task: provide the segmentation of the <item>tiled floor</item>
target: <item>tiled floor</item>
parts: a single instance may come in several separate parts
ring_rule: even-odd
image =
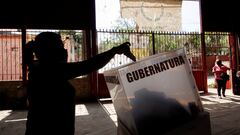
[[[209,94],[200,94],[204,109],[210,113],[212,131],[212,135],[240,135],[240,97],[232,94],[231,90],[227,90],[226,94],[227,98],[219,99],[216,94],[216,89],[209,89]],[[100,102],[76,104],[76,130],[75,135],[117,135],[117,118],[115,110],[112,103],[110,99],[105,100],[98,100]],[[0,135],[24,135],[25,126],[27,110],[15,110],[17,111],[9,110],[0,110]]]
[[[215,89],[209,89],[209,93],[207,94],[201,94],[201,100],[203,104],[205,110],[209,112],[210,114],[211,125],[212,135],[240,135],[240,96],[234,95],[232,94],[232,90],[226,90],[226,97],[219,99],[217,95],[217,90]]]
[[[116,116],[114,112],[111,114],[102,107],[106,107],[112,110],[113,108],[112,104],[107,103],[103,106],[101,105],[97,102],[92,102],[94,103],[87,103],[77,104],[76,107],[75,128],[75,134],[78,135],[115,135],[117,131],[116,130]],[[18,110],[14,111],[10,110],[4,110],[0,111],[0,135],[24,135],[25,127],[27,112],[26,110]]]

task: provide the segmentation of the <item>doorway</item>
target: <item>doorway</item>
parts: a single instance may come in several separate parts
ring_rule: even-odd
[[[231,68],[231,60],[232,62],[231,55],[232,54],[231,52],[229,38],[229,33],[226,32],[222,33],[221,32],[217,33],[216,32],[214,33],[206,33],[205,36],[206,54],[206,58],[207,74],[208,75],[207,78],[208,89],[216,89],[216,83],[214,78],[214,74],[212,72],[212,68],[215,64],[216,59],[221,59],[223,64],[228,67]],[[228,90],[232,89],[232,80],[231,70],[226,72],[230,75],[230,79],[227,83],[226,89]]]

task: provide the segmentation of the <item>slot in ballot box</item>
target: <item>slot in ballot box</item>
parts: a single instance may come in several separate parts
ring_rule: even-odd
[[[104,76],[118,118],[118,125],[120,129],[119,134],[130,135],[139,135],[168,134],[182,126],[195,120],[204,112],[203,108],[189,62],[185,54],[184,48],[173,51],[154,55],[141,60],[118,67],[104,72]],[[209,122],[209,115],[206,115],[206,121]],[[209,123],[207,123],[209,129]]]

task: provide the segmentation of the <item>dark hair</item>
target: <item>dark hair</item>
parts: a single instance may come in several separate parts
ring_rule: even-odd
[[[67,59],[67,53],[65,49],[64,50],[64,45],[61,39],[61,35],[53,32],[42,32],[35,37],[35,40],[33,40],[27,43],[25,47],[25,54],[24,56],[25,62],[28,66],[32,64],[34,60],[34,54],[39,61],[55,61],[60,60]]]
[[[56,49],[55,48],[63,47],[62,41],[61,39],[61,35],[53,32],[43,32],[39,34],[35,37],[35,41],[38,47],[39,45],[39,48],[48,48],[48,49],[52,48]]]
[[[31,40],[33,41],[29,41],[25,46],[24,49],[23,58],[25,61],[25,62],[28,66],[32,64],[34,59],[34,54],[33,53],[35,49],[36,45],[35,46],[35,41]]]
[[[218,59],[216,62],[217,65],[222,65],[222,61]]]

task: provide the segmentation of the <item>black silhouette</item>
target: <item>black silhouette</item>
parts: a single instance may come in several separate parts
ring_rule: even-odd
[[[126,42],[122,44],[107,51],[97,55],[85,61],[68,63],[67,60],[67,51],[64,47],[64,45],[59,34],[52,32],[43,32],[36,36],[35,41],[31,41],[26,44],[25,56],[25,60],[28,66],[29,73],[28,76],[28,84],[27,93],[29,104],[29,109],[28,113],[26,126],[26,130],[25,135],[32,135],[74,135],[75,103],[75,92],[74,87],[67,81],[79,76],[84,75],[101,68],[109,62],[113,58],[115,54],[124,54],[130,58],[135,61],[136,60],[134,56],[130,51],[130,43]],[[37,59],[36,61],[33,54],[35,54]]]
[[[233,80],[234,81],[233,94],[236,95],[240,95],[240,71],[237,71],[236,73],[236,77],[235,75]]]
[[[189,112],[183,107],[185,106],[181,104],[175,99],[167,97],[163,92],[157,92],[151,91],[147,89],[142,89],[135,92],[135,98],[131,100],[133,116],[136,126],[139,135],[155,135],[153,134],[161,135],[171,131],[182,125],[187,123],[194,119],[199,114],[200,110],[194,102],[191,102],[187,105],[191,112]]]

